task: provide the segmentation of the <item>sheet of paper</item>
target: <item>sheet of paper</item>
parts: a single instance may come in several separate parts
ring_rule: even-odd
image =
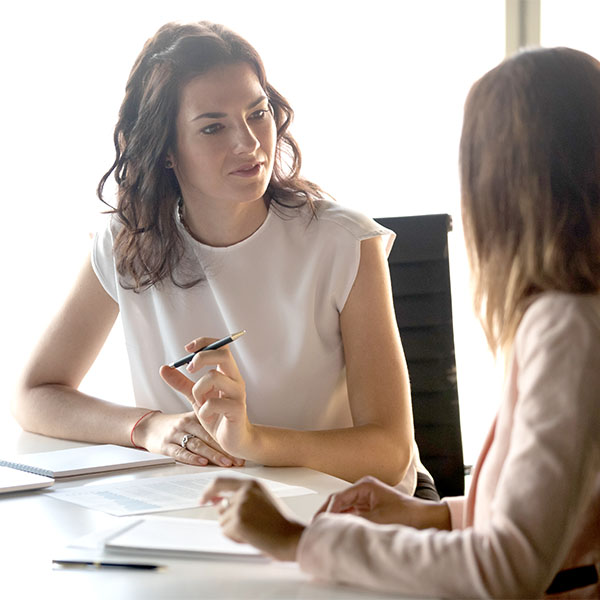
[[[104,546],[108,551],[158,554],[188,557],[192,556],[252,558],[266,559],[259,550],[248,544],[242,544],[232,541],[224,535],[218,522],[209,520],[160,517],[148,517],[126,527],[121,531],[107,538]]]
[[[106,527],[92,531],[70,542],[63,550],[91,550],[100,551],[104,548],[106,540],[113,537],[139,522],[142,517],[136,516],[118,518],[118,522]]]
[[[186,474],[175,476],[142,478],[109,484],[91,484],[59,490],[55,489],[49,495],[53,498],[111,514],[117,516],[124,516],[193,508],[198,506],[198,499],[203,491],[213,479],[222,476],[222,472],[213,472]],[[289,485],[265,479],[258,478],[274,495],[280,497],[298,496],[317,492],[308,488]],[[241,473],[227,471],[227,477],[250,478]]]

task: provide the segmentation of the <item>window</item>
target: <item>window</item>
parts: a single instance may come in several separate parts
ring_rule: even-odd
[[[567,2],[559,0],[541,0],[540,29],[541,45],[549,47],[554,46],[566,46],[589,53],[596,58],[600,58],[600,39],[598,35],[598,23],[600,23],[600,3],[596,0],[571,0]]]

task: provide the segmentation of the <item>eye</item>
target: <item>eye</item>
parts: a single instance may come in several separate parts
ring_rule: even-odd
[[[249,118],[252,119],[257,120],[261,120],[265,118],[271,112],[267,109],[258,109],[251,114]]]
[[[220,123],[214,123],[203,127],[200,131],[201,133],[207,135],[213,135],[217,133],[223,129],[225,127]]]

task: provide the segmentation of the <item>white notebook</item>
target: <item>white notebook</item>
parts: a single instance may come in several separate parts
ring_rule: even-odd
[[[4,466],[0,466],[0,493],[8,493],[29,490],[41,489],[53,485],[55,479],[41,475],[19,470]]]
[[[242,544],[232,541],[223,534],[218,521],[186,518],[150,517],[138,521],[105,540],[105,550],[139,554],[148,554],[189,558],[204,558],[270,560],[250,544]]]
[[[109,444],[95,445],[46,452],[17,455],[9,460],[0,461],[0,465],[14,469],[54,478],[97,473],[137,467],[141,467],[175,463],[174,458],[132,448]]]

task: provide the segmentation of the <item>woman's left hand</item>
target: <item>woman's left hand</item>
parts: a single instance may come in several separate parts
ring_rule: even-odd
[[[419,529],[434,527],[438,529],[451,529],[450,514],[446,503],[423,500],[403,493],[371,476],[363,478],[356,483],[342,491],[332,494],[327,501],[317,512],[315,517],[319,514],[325,512],[353,514],[379,524],[399,524],[406,525]]]
[[[292,561],[296,559],[297,546],[305,526],[290,517],[285,506],[257,481],[225,477],[214,480],[204,492],[200,500],[200,504],[211,503],[216,504],[220,517],[219,521],[224,534],[235,541],[248,543],[275,559]]]
[[[161,367],[160,374],[164,381],[174,389],[187,397],[202,425],[224,450],[233,456],[244,457],[251,443],[252,427],[247,418],[245,384],[233,357],[227,346],[214,350],[198,352],[187,366],[188,372],[193,373],[204,367],[213,365],[216,367],[207,372],[195,383],[177,369],[166,366]],[[186,350],[192,352],[209,344],[215,340],[211,338],[198,338],[186,346]]]

